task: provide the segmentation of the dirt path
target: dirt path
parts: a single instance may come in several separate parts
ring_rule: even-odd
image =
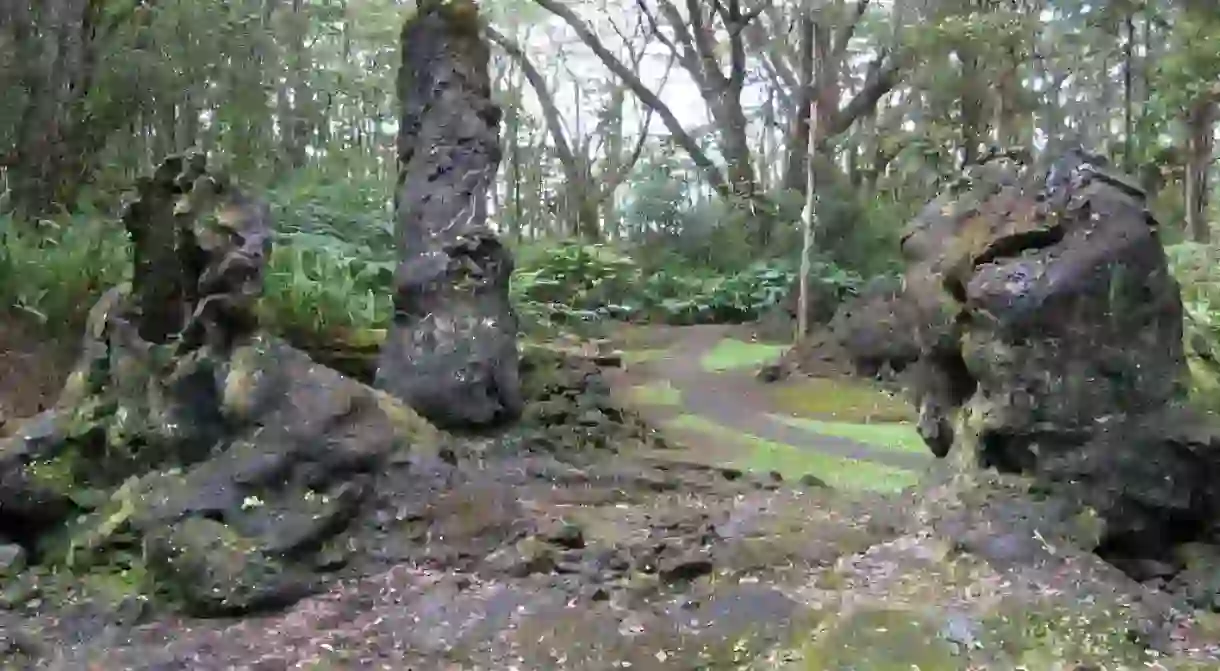
[[[842,437],[820,434],[779,421],[773,416],[778,412],[762,384],[753,378],[753,370],[714,372],[705,371],[700,360],[723,340],[736,332],[732,327],[708,325],[673,328],[665,335],[666,353],[652,360],[626,378],[636,382],[643,380],[665,380],[681,394],[681,406],[677,410],[709,420],[743,434],[764,440],[816,451],[832,456],[868,461],[909,470],[921,470],[930,462],[930,455],[887,450]]]

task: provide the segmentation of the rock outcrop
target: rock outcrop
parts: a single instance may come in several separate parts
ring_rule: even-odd
[[[376,385],[406,402],[441,428],[480,428],[518,418],[522,410],[517,348],[518,321],[507,294],[514,260],[486,223],[486,196],[494,180],[500,156],[498,133],[500,110],[490,99],[489,48],[481,36],[477,8],[472,1],[421,0],[402,33],[403,63],[398,80],[402,117],[398,141],[399,181],[395,197],[401,260],[396,276],[395,317],[380,356]]]
[[[1180,406],[1186,372],[1182,343],[1182,303],[1144,197],[1131,180],[1108,169],[1102,159],[1077,151],[1062,157],[1044,177],[1019,162],[1000,157],[983,163],[928,206],[912,223],[902,243],[908,261],[905,292],[918,314],[919,359],[911,380],[920,411],[920,432],[938,457],[955,451],[967,464],[1027,475],[1095,510],[1106,525],[1097,551],[1133,568],[1161,561],[1175,544],[1205,536],[1220,515],[1220,497],[1214,484],[1220,473],[1220,443],[1201,422]]]
[[[307,355],[259,331],[254,314],[272,238],[267,207],[205,170],[206,156],[171,157],[139,185],[139,197],[123,216],[134,243],[135,268],[131,285],[110,290],[90,313],[80,360],[55,407],[25,423],[15,435],[0,443],[0,537],[19,544],[39,564],[82,571],[104,566],[148,579],[134,590],[163,597],[197,615],[231,614],[284,605],[309,592],[321,574],[345,561],[343,535],[361,509],[375,477],[396,453],[439,449],[442,435],[413,411],[387,395],[314,363]]]

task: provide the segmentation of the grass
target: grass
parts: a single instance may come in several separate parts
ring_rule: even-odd
[[[627,366],[643,363],[661,358],[669,351],[667,349],[642,349],[624,350],[622,354],[623,361]]]
[[[784,345],[773,345],[758,343],[749,343],[730,338],[722,340],[710,351],[701,358],[700,363],[703,370],[709,372],[717,372],[757,366],[777,358],[788,348]]]
[[[679,430],[691,430],[735,443],[743,448],[743,455],[723,465],[755,472],[778,472],[787,479],[797,479],[807,474],[814,475],[837,489],[883,492],[896,492],[916,483],[919,477],[917,473],[857,459],[837,457],[781,443],[777,443],[734,431],[729,428],[706,419],[688,414],[670,420],[667,424]]]
[[[885,423],[863,424],[844,422],[833,422],[796,418],[773,413],[773,418],[786,424],[818,434],[841,437],[886,449],[923,454],[929,451],[913,425],[898,423]]]
[[[629,397],[632,402],[643,405],[669,407],[682,405],[682,393],[667,380],[660,380],[653,382],[633,387],[630,391]]]
[[[904,422],[912,422],[918,417],[912,406],[900,397],[889,393],[868,382],[846,379],[810,378],[801,381],[775,386],[771,392],[773,402],[778,411],[798,418],[862,424]]]

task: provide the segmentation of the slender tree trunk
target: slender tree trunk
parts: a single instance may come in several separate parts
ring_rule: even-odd
[[[623,160],[624,156],[624,135],[623,112],[625,106],[626,88],[620,84],[614,86],[608,106],[605,130],[606,161],[601,173],[606,174],[613,164]],[[621,223],[615,192],[611,191],[601,203],[604,236],[611,239],[619,236]]]
[[[981,147],[986,137],[986,126],[985,101],[987,84],[982,78],[982,66],[972,47],[965,47],[958,50],[962,74],[962,93],[960,102],[961,108],[962,158],[963,164],[971,164],[977,160]]]
[[[809,287],[811,268],[811,254],[814,243],[817,222],[816,205],[817,200],[816,189],[816,162],[811,158],[816,150],[816,127],[819,122],[816,103],[809,111],[810,128],[808,150],[811,160],[806,161],[806,179],[804,208],[802,212],[802,245],[801,260],[798,278],[799,283],[798,296],[796,341],[802,341],[809,332]]]
[[[1129,7],[1124,18],[1125,25],[1124,56],[1124,94],[1124,146],[1123,169],[1129,174],[1134,174],[1136,169],[1135,160],[1135,129],[1133,92],[1135,59],[1134,54],[1135,30],[1134,7]]]
[[[1009,43],[1005,50],[1005,57],[996,86],[997,98],[997,139],[1004,147],[1012,147],[1021,143],[1024,135],[1021,117],[1020,100],[1021,96],[1020,65],[1015,45]]]
[[[1210,242],[1210,229],[1207,217],[1208,213],[1209,195],[1208,172],[1214,156],[1214,139],[1217,104],[1209,98],[1194,103],[1190,108],[1187,115],[1188,139],[1185,191],[1187,228],[1191,239],[1197,242]]]
[[[798,42],[799,54],[798,77],[798,90],[794,96],[796,102],[791,114],[793,128],[789,135],[787,150],[787,165],[783,186],[786,190],[799,192],[805,184],[806,178],[807,149],[810,143],[810,123],[805,111],[812,109],[816,94],[814,90],[815,48],[815,24],[811,14],[807,11],[800,16]]]
[[[773,136],[776,116],[775,111],[775,87],[772,85],[767,87],[767,96],[764,104],[763,115],[763,127],[759,143],[760,147],[758,161],[759,188],[766,192],[770,192],[772,184],[772,167],[774,159]]]

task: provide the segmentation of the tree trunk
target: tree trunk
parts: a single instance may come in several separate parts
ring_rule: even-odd
[[[15,156],[8,166],[12,202],[17,213],[29,217],[47,216],[74,203],[82,175],[83,158],[79,149],[69,145],[74,137],[72,116],[84,96],[81,87],[86,78],[86,60],[84,26],[87,9],[86,0],[43,0],[34,10],[26,3],[18,2],[12,18],[24,86],[28,94],[18,126]]]
[[[710,159],[696,140],[683,127],[671,110],[656,93],[643,84],[638,75],[625,65],[604,45],[591,28],[559,0],[535,0],[537,4],[560,18],[571,27],[578,37],[616,77],[629,86],[639,99],[659,115],[675,141],[689,156],[712,186],[725,195],[731,195],[730,183],[717,165]]]
[[[763,127],[759,142],[758,168],[759,186],[764,192],[770,192],[772,183],[772,166],[774,161],[773,134],[776,122],[775,105],[776,92],[774,85],[768,85],[763,111]]]
[[[498,135],[501,112],[490,97],[489,53],[474,0],[420,0],[415,15],[404,25],[398,91],[402,111],[398,141],[399,182],[395,192],[396,224],[401,259],[395,278],[395,315],[378,362],[377,384],[443,428],[476,428],[516,420],[523,407],[518,367],[517,320],[508,295],[513,257],[486,224],[487,194],[496,177],[501,154]]]
[[[971,46],[957,49],[962,75],[961,114],[962,160],[964,166],[976,162],[987,134],[985,104],[987,86],[982,77],[982,64]]]
[[[797,103],[791,112],[792,130],[789,135],[787,147],[787,164],[783,186],[785,190],[800,192],[806,184],[806,166],[810,141],[810,125],[809,118],[805,111],[812,109],[816,94],[814,90],[815,46],[815,27],[813,18],[809,12],[804,12],[799,20],[800,32],[798,40],[799,50],[798,89],[793,96]]]
[[[802,245],[801,260],[798,278],[799,282],[798,295],[796,341],[802,341],[809,331],[809,287],[811,268],[811,260],[810,255],[814,244],[815,230],[817,223],[816,205],[817,201],[816,189],[817,177],[816,161],[810,160],[806,162],[806,179],[804,208],[802,212]],[[816,105],[809,112],[809,122],[812,127],[809,136],[808,152],[812,158],[816,149],[816,130],[819,123]]]
[[[1192,240],[1203,243],[1210,242],[1210,228],[1208,220],[1209,188],[1208,172],[1213,159],[1217,104],[1208,97],[1191,105],[1187,114],[1188,141],[1185,192],[1187,229]]]
[[[624,133],[623,114],[626,98],[626,87],[620,84],[613,87],[607,110],[607,117],[604,130],[606,151],[606,161],[601,171],[607,175],[613,164],[624,160]],[[620,235],[621,222],[614,191],[612,188],[601,203],[601,215],[605,237],[612,239]]]
[[[568,139],[560,112],[543,75],[534,65],[518,44],[488,25],[484,30],[489,39],[503,49],[521,68],[526,79],[530,84],[542,109],[545,123],[564,174],[564,194],[561,214],[567,227],[572,233],[592,242],[600,241],[600,227],[597,214],[597,203],[592,195],[593,190],[585,152],[577,153]],[[593,201],[591,215],[589,201]]]
[[[289,115],[280,121],[286,125],[282,130],[285,142],[285,155],[288,169],[296,170],[305,166],[307,158],[307,148],[310,138],[311,116],[313,112],[311,103],[312,93],[308,86],[307,73],[310,67],[310,57],[304,43],[308,28],[308,16],[304,13],[303,0],[292,0],[291,14],[287,19],[287,31],[286,85],[291,89],[291,105],[285,110]]]
[[[1005,59],[996,85],[997,99],[997,139],[1002,146],[1007,148],[1019,145],[1024,139],[1024,131],[1021,115],[1021,85],[1019,68],[1020,66],[1015,45],[1009,44],[1005,50]]]
[[[1132,175],[1136,174],[1135,151],[1135,129],[1133,92],[1135,59],[1134,54],[1135,28],[1134,13],[1136,7],[1132,6],[1127,8],[1124,20],[1125,33],[1124,48],[1123,93],[1124,101],[1123,113],[1124,117],[1123,168],[1127,174]]]

